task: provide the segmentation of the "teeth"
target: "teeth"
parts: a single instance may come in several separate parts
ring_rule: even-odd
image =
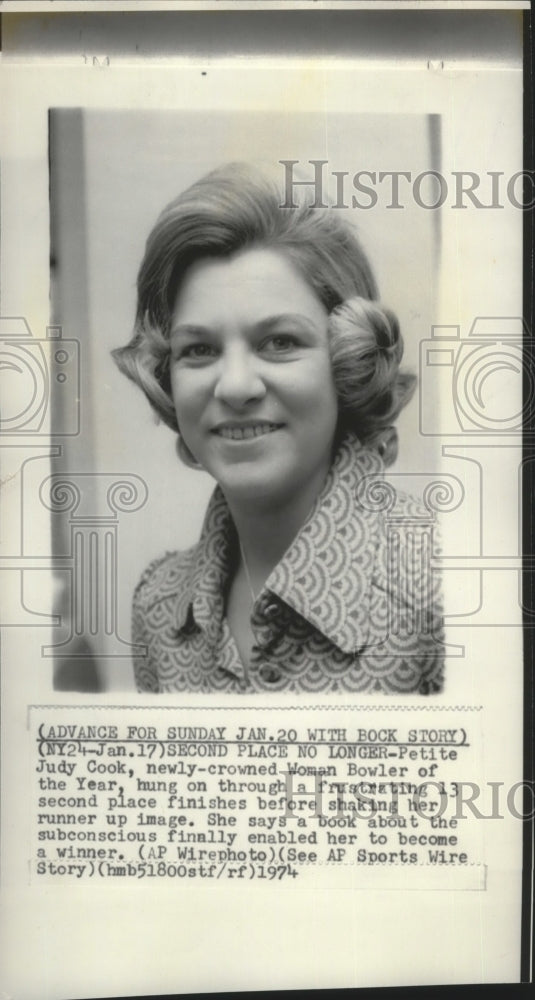
[[[237,440],[251,439],[274,431],[278,429],[278,425],[269,423],[257,424],[240,427],[222,427],[217,430],[218,435],[228,439]]]

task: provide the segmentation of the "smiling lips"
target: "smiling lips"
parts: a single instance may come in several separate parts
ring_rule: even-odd
[[[239,425],[235,424],[223,424],[213,429],[212,433],[229,440],[248,440],[269,434],[279,429],[283,425],[274,423],[262,422],[257,422]]]

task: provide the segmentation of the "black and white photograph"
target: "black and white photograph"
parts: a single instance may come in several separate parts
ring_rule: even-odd
[[[428,210],[440,197],[440,115],[330,114],[210,113],[193,126],[191,113],[54,110],[50,112],[54,326],[79,333],[84,395],[80,431],[71,442],[72,477],[55,472],[48,484],[54,522],[76,532],[80,568],[60,591],[68,638],[58,629],[56,685],[104,690],[119,680],[142,691],[434,694],[444,688],[444,646],[439,568],[431,566],[438,549],[436,493],[453,487],[439,482],[436,437],[424,440],[418,427],[418,347],[438,308],[441,248],[440,212]],[[144,509],[132,517],[137,544],[105,550],[106,528],[77,527],[79,497],[104,484],[109,504],[109,469],[118,457],[135,476],[124,483]],[[420,473],[428,504],[409,495],[399,483],[402,472]],[[131,655],[128,665],[124,631],[130,613],[123,596],[133,596]],[[119,381],[112,361],[146,396]],[[72,402],[52,417],[65,424]],[[391,465],[398,471],[390,483],[384,474]],[[112,514],[96,508],[96,518]]]

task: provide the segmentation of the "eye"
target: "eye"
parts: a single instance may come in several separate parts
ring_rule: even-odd
[[[186,344],[179,349],[176,354],[176,360],[180,361],[183,360],[195,362],[200,362],[209,360],[215,356],[217,352],[213,346],[208,343],[201,342]]]
[[[262,342],[261,349],[269,353],[280,354],[288,353],[298,348],[300,345],[299,339],[293,334],[280,333],[274,334],[267,338]]]

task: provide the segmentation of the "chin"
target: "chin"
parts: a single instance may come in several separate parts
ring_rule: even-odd
[[[282,499],[284,495],[288,495],[288,482],[275,482],[273,474],[255,474],[251,472],[246,472],[242,467],[240,471],[236,470],[236,475],[226,475],[216,478],[220,487],[226,496],[228,500],[235,500],[241,502],[255,502],[262,506],[268,502],[274,503]]]

